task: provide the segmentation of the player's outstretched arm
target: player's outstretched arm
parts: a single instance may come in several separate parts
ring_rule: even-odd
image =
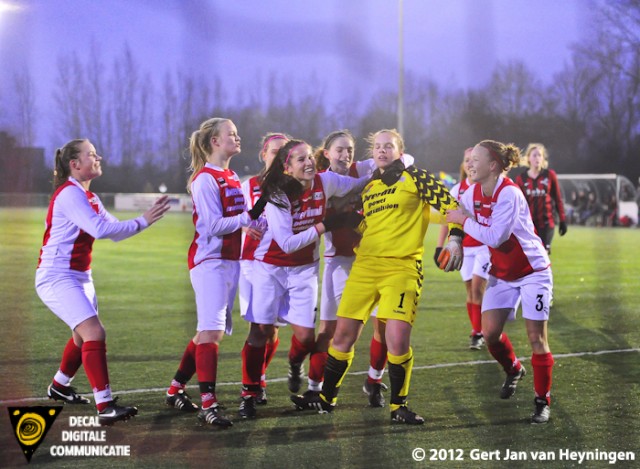
[[[168,203],[168,195],[163,195],[156,200],[151,208],[144,212],[143,216],[148,225],[150,225],[154,223],[163,217],[170,207]]]

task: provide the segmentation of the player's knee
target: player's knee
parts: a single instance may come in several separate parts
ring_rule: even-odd
[[[330,339],[334,334],[336,329],[336,321],[321,321],[319,330],[318,335],[318,337],[322,336],[326,336]]]
[[[296,339],[302,344],[306,346],[311,344],[315,342],[315,333],[314,329],[306,329],[302,330],[299,330],[295,332]]]
[[[500,338],[503,330],[491,326],[490,324],[485,327],[485,323],[483,321],[482,327],[482,331],[484,338],[485,342],[489,345],[494,345],[500,342]]]
[[[273,327],[272,325],[265,325],[252,323],[249,332],[247,339],[248,344],[255,347],[260,347],[266,344],[268,338],[271,336]]]
[[[529,332],[528,335],[529,340],[533,353],[548,353],[548,344],[546,338],[544,337],[536,331],[534,332]]]

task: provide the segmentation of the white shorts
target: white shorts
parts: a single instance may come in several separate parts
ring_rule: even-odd
[[[90,318],[98,315],[98,307],[96,294],[90,270],[83,272],[71,270],[36,269],[35,285],[38,296],[47,307],[73,330],[81,323]]]
[[[253,265],[253,273],[252,308],[248,310],[245,319],[251,322],[259,324],[276,324],[279,319],[291,324],[309,328],[315,328],[315,312],[317,304],[319,266],[318,262],[302,266],[285,267],[272,265],[261,261],[256,261]]]
[[[324,257],[324,268],[322,280],[320,319],[326,321],[337,320],[337,310],[348,277],[355,257],[338,256],[333,257]]]
[[[247,312],[251,307],[252,285],[251,280],[253,269],[253,263],[256,261],[250,260],[240,260],[240,272],[238,286],[238,294],[240,311],[241,317],[245,317]]]
[[[229,336],[232,332],[232,313],[238,282],[240,268],[238,260],[210,259],[202,262],[190,270],[191,283],[194,290],[197,312],[197,331],[225,331]]]
[[[482,312],[497,309],[511,309],[508,319],[513,320],[516,316],[516,310],[522,300],[522,315],[525,319],[536,320],[549,320],[550,301],[552,297],[553,281],[551,268],[541,271],[532,273],[515,281],[505,281],[490,275],[482,304]]]
[[[253,286],[254,264],[261,261],[249,260],[240,260],[239,295],[240,313],[242,318],[250,322],[252,321],[248,317],[253,317],[253,314],[248,314],[248,311],[252,311],[252,304]],[[278,319],[274,324],[279,327],[283,327],[288,324],[280,318],[285,315],[288,308],[284,297],[280,303]]]
[[[463,263],[460,272],[463,281],[470,281],[474,275],[482,278],[486,280],[489,276],[489,270],[491,266],[489,248],[485,245],[480,246],[463,247]]]

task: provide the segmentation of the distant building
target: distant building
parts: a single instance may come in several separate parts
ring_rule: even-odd
[[[50,191],[48,180],[50,171],[46,166],[44,162],[44,148],[36,147],[22,147],[16,146],[16,140],[5,131],[0,131],[0,193],[15,193],[48,192]]]

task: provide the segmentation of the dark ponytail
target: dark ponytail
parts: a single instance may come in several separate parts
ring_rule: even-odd
[[[77,159],[80,152],[80,144],[88,140],[85,139],[75,139],[68,142],[62,147],[56,150],[55,154],[53,178],[53,189],[54,191],[68,180],[70,173],[70,161]]]
[[[300,182],[285,172],[285,163],[294,147],[303,144],[307,145],[305,141],[292,139],[280,148],[270,167],[265,173],[261,185],[262,196],[275,205],[281,208],[287,207],[281,197],[282,192],[291,200],[295,199],[303,193],[303,187]]]

